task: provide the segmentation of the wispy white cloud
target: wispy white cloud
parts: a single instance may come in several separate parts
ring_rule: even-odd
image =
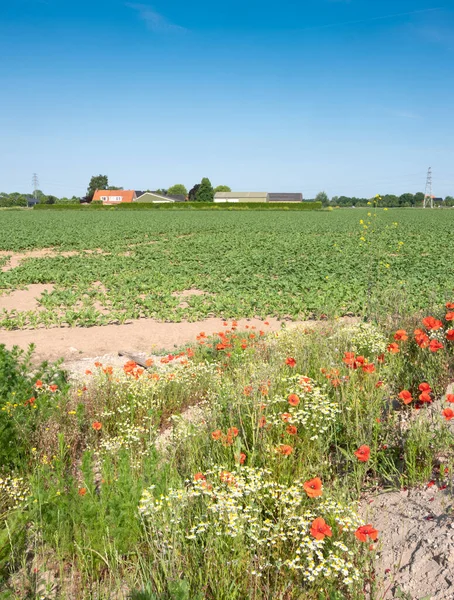
[[[395,13],[381,16],[373,17],[357,20],[347,21],[322,25],[315,26],[311,27],[306,27],[302,30],[308,30],[325,29],[343,26],[360,24],[369,22],[385,20],[407,16],[419,15],[419,14],[435,12],[443,9],[440,6],[435,8],[431,8],[400,13]],[[339,1],[337,0],[330,0],[333,1]]]
[[[391,110],[390,113],[391,115],[396,117],[408,119],[417,120],[422,118],[421,115],[415,113],[410,111],[404,110]]]
[[[145,22],[148,28],[155,33],[173,33],[186,31],[185,28],[173,23],[163,15],[159,13],[150,6],[139,3],[126,3],[126,6],[137,12],[141,20]]]

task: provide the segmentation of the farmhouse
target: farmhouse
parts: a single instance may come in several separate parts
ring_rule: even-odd
[[[96,191],[93,197],[93,201],[101,201],[105,205],[113,205],[121,203],[130,203],[136,200],[136,194],[134,190],[96,190]]]
[[[141,194],[137,193],[137,199],[134,201],[141,203],[166,203],[185,202],[186,200],[185,195],[163,195],[156,192],[142,192]]]
[[[268,202],[268,194],[265,192],[217,192],[214,197],[214,203],[222,203],[229,202],[233,203]]]

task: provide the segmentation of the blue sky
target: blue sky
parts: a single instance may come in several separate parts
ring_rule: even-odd
[[[302,191],[307,198],[324,189],[328,194],[367,196],[389,192],[424,191],[427,167],[433,167],[435,195],[454,195],[454,117],[454,0],[282,0],[273,3],[254,0],[231,0],[227,2],[168,0],[0,0],[0,191],[30,191],[33,172],[38,174],[42,191],[58,195],[83,195],[92,174],[108,174],[110,184],[137,189],[166,187],[179,181],[189,187],[207,175],[214,185],[226,184],[239,191]]]

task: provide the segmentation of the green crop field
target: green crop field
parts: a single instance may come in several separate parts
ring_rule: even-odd
[[[77,211],[4,211],[1,215],[0,246],[0,296],[35,283],[54,283],[53,289],[41,296],[39,310],[3,310],[0,314],[0,328],[63,324],[86,326],[143,317],[174,321],[199,319],[212,315],[228,317],[275,316],[295,319],[321,315],[338,316],[348,313],[363,314],[375,306],[387,312],[399,307],[412,310],[443,301],[452,293],[454,282],[453,244],[454,210],[377,210],[357,209],[320,212],[227,212],[93,211],[85,213]],[[27,258],[9,271],[6,252],[19,253],[44,248],[54,250],[49,256]],[[177,293],[196,288],[204,294],[181,297]]]

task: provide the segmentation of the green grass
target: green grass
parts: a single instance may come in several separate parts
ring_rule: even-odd
[[[33,373],[28,367],[30,357],[0,348],[0,425],[9,428],[9,437],[0,437],[0,595],[17,600],[26,598],[178,600],[380,600],[383,590],[374,570],[376,551],[388,543],[383,531],[377,543],[359,541],[354,532],[363,523],[357,509],[357,499],[382,490],[424,484],[446,485],[454,464],[454,437],[442,414],[442,395],[454,372],[454,341],[445,340],[437,353],[418,346],[411,334],[394,355],[386,350],[397,327],[412,331],[420,323],[416,318],[381,326],[365,323],[347,326],[329,321],[313,328],[281,331],[278,335],[260,336],[253,331],[228,333],[214,337],[181,352],[177,359],[159,359],[145,372],[133,365],[122,372],[94,364],[86,382],[69,387],[59,369],[45,364]],[[418,385],[423,381],[431,384],[433,405],[416,408]],[[323,517],[333,535],[315,543],[311,529],[314,519]],[[311,499],[302,484],[317,476],[323,482],[322,495]],[[197,403],[200,415],[192,422],[182,420],[178,414]],[[409,406],[396,401],[404,385],[416,398]],[[354,453],[364,444],[370,448],[370,458],[361,463]],[[155,445],[157,435],[173,423],[173,429],[166,442]],[[346,365],[344,352],[354,352],[358,362],[354,370]],[[453,323],[443,322],[443,332]]]
[[[0,291],[6,292],[33,283],[54,283],[56,289],[42,298],[43,311],[24,313],[12,311],[0,314],[0,327],[9,328],[66,323],[87,326],[141,317],[151,317],[162,320],[199,320],[213,314],[227,318],[276,316],[297,319],[319,315],[337,316],[349,313],[371,314],[371,306],[379,306],[383,315],[394,309],[409,312],[443,302],[453,290],[454,266],[450,241],[454,222],[454,211],[382,210],[369,217],[367,209],[324,212],[235,212],[203,213],[195,211],[164,213],[157,211],[61,211],[4,212],[0,235],[0,250],[17,251],[53,247],[56,251],[75,250],[80,254],[69,257],[30,258],[12,271],[0,273]],[[197,287],[207,294],[185,298],[188,305],[179,306],[181,299],[171,293]],[[94,299],[107,308],[105,315],[93,304]],[[85,250],[103,250],[98,254],[88,254]],[[96,288],[93,282],[102,282],[103,288]]]

